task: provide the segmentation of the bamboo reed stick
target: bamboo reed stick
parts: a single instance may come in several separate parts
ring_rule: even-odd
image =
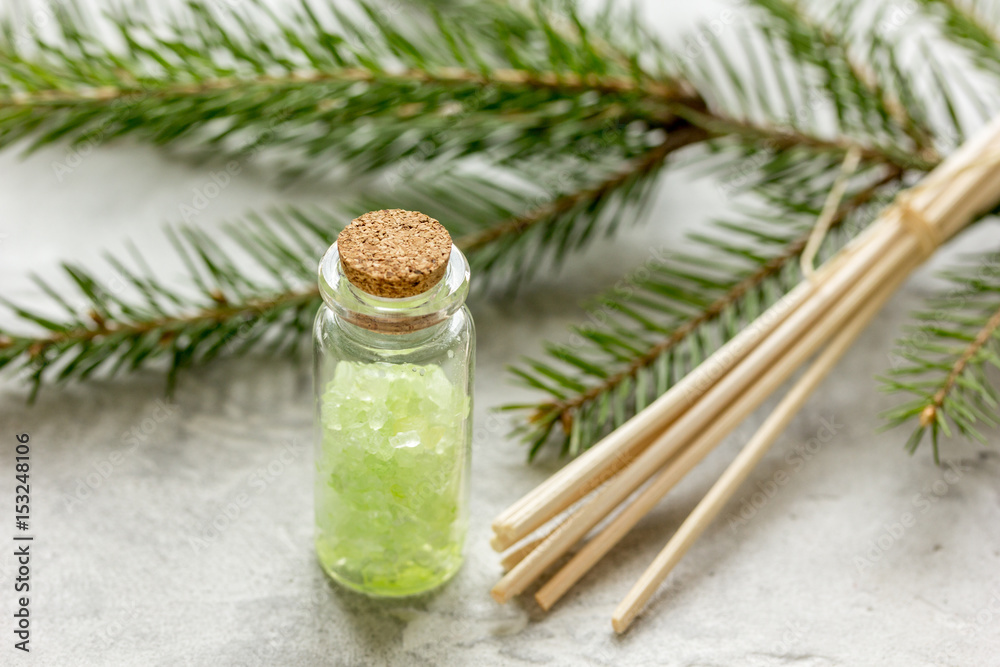
[[[500,562],[503,571],[507,572],[519,563],[541,543],[549,536],[545,535],[532,539],[504,554]]]
[[[542,535],[525,541],[521,544],[512,549],[501,558],[501,566],[504,572],[509,571],[522,560],[566,521],[570,515],[567,515]]]

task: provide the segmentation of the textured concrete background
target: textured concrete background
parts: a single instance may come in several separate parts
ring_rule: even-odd
[[[7,665],[653,665],[1000,665],[1000,460],[997,449],[955,445],[944,450],[953,473],[934,467],[926,450],[911,458],[902,451],[905,432],[876,433],[876,413],[894,402],[878,393],[871,375],[890,364],[889,344],[931,283],[926,269],[901,292],[810,402],[728,508],[677,569],[627,636],[612,636],[611,610],[762,418],[758,414],[723,445],[546,617],[528,599],[499,607],[487,595],[500,570],[487,542],[489,519],[556,469],[552,463],[531,467],[489,410],[523,395],[508,385],[502,365],[560,335],[581,315],[575,303],[648,257],[650,247],[670,247],[684,230],[727,206],[715,184],[673,172],[666,176],[650,223],[572,261],[563,273],[513,301],[476,300],[472,305],[479,333],[472,523],[467,563],[455,581],[435,596],[402,602],[377,603],[330,586],[314,561],[311,544],[311,380],[307,363],[259,357],[221,362],[183,376],[173,403],[164,400],[162,377],[154,372],[43,393],[35,407],[25,406],[23,385],[9,376],[0,381],[0,500],[10,513],[13,435],[31,433],[34,529],[32,654],[27,658],[12,649],[11,548],[0,549],[0,664]],[[53,167],[69,155],[59,146],[25,159],[0,153],[0,283],[4,294],[26,300],[36,295],[24,276],[30,270],[50,275],[59,259],[91,262],[102,248],[118,248],[127,236],[146,249],[162,240],[158,224],[178,219],[178,207],[208,181],[211,170],[127,142],[96,150],[60,180]],[[321,202],[331,194],[325,185],[278,191],[264,175],[251,169],[224,190],[199,219],[208,228],[247,209],[290,201]],[[652,7],[653,19],[672,35],[691,24],[694,10],[678,2]],[[994,223],[961,240],[967,250],[998,233]],[[770,497],[758,493],[781,470],[789,479]],[[707,3],[696,8],[708,18],[719,17],[720,6]],[[911,528],[896,527],[907,511],[916,518]],[[14,530],[5,516],[0,539],[9,540]],[[165,255],[157,263],[170,276],[173,259]]]

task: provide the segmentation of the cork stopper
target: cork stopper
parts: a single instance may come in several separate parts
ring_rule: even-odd
[[[408,297],[423,293],[438,283],[445,274],[452,247],[451,235],[437,220],[418,212],[399,209],[390,209],[368,212],[353,220],[338,236],[337,245],[344,274],[352,284],[365,292],[379,297],[394,298]]]

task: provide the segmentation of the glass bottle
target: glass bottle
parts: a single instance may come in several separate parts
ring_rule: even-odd
[[[323,257],[319,269],[319,285],[323,301],[313,326],[317,431],[315,485],[316,551],[322,567],[334,580],[357,591],[376,596],[407,596],[427,591],[449,580],[461,566],[467,525],[474,343],[474,326],[465,302],[469,284],[469,264],[438,221],[415,212],[393,210],[370,212],[352,222]]]

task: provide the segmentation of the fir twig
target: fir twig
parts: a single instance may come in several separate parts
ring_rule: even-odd
[[[20,35],[13,17],[0,24],[0,147],[28,138],[32,149],[59,140],[106,140],[130,134],[162,144],[185,142],[217,154],[242,138],[267,132],[269,146],[297,149],[295,172],[311,161],[344,162],[353,174],[403,160],[431,160],[444,154],[454,157],[491,148],[503,160],[517,160],[543,151],[564,151],[606,133],[610,120],[622,127],[636,120],[661,125],[664,100],[683,100],[693,93],[662,73],[652,74],[637,66],[636,45],[626,45],[608,32],[614,26],[591,26],[572,9],[569,16],[580,27],[574,40],[552,40],[555,25],[541,13],[520,10],[502,3],[453,4],[444,18],[433,6],[412,5],[384,13],[364,0],[354,3],[364,18],[359,20],[332,3],[306,0],[288,17],[279,17],[257,1],[233,8],[201,0],[193,0],[174,17],[154,29],[146,12],[118,9],[99,19],[74,4],[58,9],[55,36]],[[627,65],[598,57],[612,48]],[[102,28],[117,32],[119,45],[102,37]]]
[[[938,411],[943,407],[945,401],[956,386],[960,377],[970,362],[980,354],[986,344],[995,336],[1000,325],[1000,307],[995,311],[990,318],[980,330],[955,362],[940,388],[934,394],[929,405],[920,413],[920,425],[925,428],[935,422]]]
[[[310,270],[338,226],[334,215],[291,210],[227,226],[226,234],[272,276],[273,283],[247,281],[234,258],[202,232],[185,227],[170,235],[190,271],[186,281],[200,293],[205,305],[189,307],[193,299],[168,287],[149,269],[143,275],[129,270],[122,259],[109,257],[112,266],[139,297],[138,302],[110,294],[92,274],[78,267],[66,266],[66,272],[87,304],[83,309],[70,306],[54,286],[37,281],[68,319],[57,321],[25,307],[4,301],[20,318],[49,330],[49,335],[19,335],[0,328],[0,367],[22,361],[37,385],[75,350],[79,354],[57,372],[57,380],[82,379],[116,358],[115,372],[127,358],[131,369],[171,353],[171,382],[182,367],[204,362],[223,351],[235,352],[251,348],[265,333],[259,323],[269,323],[268,335],[281,341],[273,347],[296,347],[296,338],[321,302]],[[603,212],[628,188],[634,188],[638,182],[649,182],[669,154],[705,138],[703,130],[681,124],[665,140],[605,179],[559,197],[525,212],[483,227],[477,208],[463,213],[458,210],[465,188],[483,183],[439,173],[432,179],[445,190],[429,193],[425,188],[416,187],[435,201],[424,209],[435,214],[434,206],[446,206],[451,216],[442,216],[455,231],[471,230],[457,237],[456,244],[469,254],[474,265],[486,271],[496,271],[520,254],[529,253],[536,244],[525,243],[525,237],[536,232],[559,243],[563,250],[586,242],[590,235],[580,235],[575,224],[584,214],[592,218],[591,231],[610,221]],[[493,186],[495,212],[503,202],[519,201],[514,190]],[[136,250],[134,254],[141,265],[146,264]],[[532,270],[540,268],[536,254]],[[519,270],[521,280],[530,274]]]
[[[885,391],[906,393],[917,397],[884,414],[889,428],[917,420],[917,425],[906,446],[914,452],[929,431],[935,460],[939,460],[939,440],[941,435],[951,436],[954,428],[958,433],[987,444],[980,428],[1000,425],[996,412],[1000,399],[994,381],[987,373],[987,366],[1000,367],[1000,254],[991,253],[979,257],[963,269],[946,272],[945,276],[952,285],[951,289],[930,299],[927,308],[914,314],[918,324],[910,327],[896,344],[895,351],[901,362],[882,379]]]
[[[747,235],[756,242],[764,240],[767,246],[781,244],[775,252],[766,254],[752,244],[724,247],[720,257],[691,258],[683,257],[643,268],[655,278],[628,280],[629,289],[616,288],[596,301],[599,311],[613,313],[602,326],[575,330],[585,343],[575,346],[551,345],[546,349],[551,358],[546,361],[529,359],[514,373],[530,386],[550,392],[557,399],[532,406],[524,436],[536,453],[558,423],[563,429],[563,451],[575,454],[640,410],[651,397],[662,393],[677,376],[678,368],[692,366],[739,330],[738,322],[751,319],[763,300],[778,298],[766,285],[775,281],[782,291],[798,279],[797,260],[805,248],[810,230],[786,240],[789,224],[766,229],[759,224],[746,230]],[[862,188],[841,204],[832,220],[831,229],[841,227],[848,218],[900,180],[902,171],[893,167],[869,185]],[[757,266],[745,275],[735,274],[731,283],[715,280],[693,267],[717,265],[726,255],[753,259]],[[629,334],[629,327],[636,324],[662,337],[652,339]],[[690,293],[695,284],[704,292],[719,290],[717,298],[707,300]],[[717,238],[699,237],[700,242],[719,251]],[[691,357],[684,359],[686,344],[691,351]],[[741,223],[725,223],[731,231]],[[718,325],[710,332],[705,328]]]

